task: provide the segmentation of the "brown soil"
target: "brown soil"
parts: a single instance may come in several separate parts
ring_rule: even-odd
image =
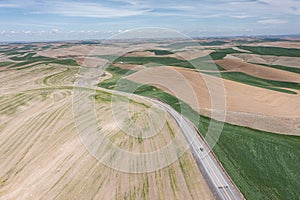
[[[235,72],[240,72],[253,76],[265,79],[272,80],[282,81],[300,83],[300,75],[295,73],[290,72],[273,68],[263,66],[254,64],[251,64],[233,59],[225,59],[221,60],[218,60],[214,62],[219,65],[228,71]]]

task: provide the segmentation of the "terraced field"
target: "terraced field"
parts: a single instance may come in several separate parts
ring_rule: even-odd
[[[0,199],[137,199],[214,199],[214,195],[210,190],[189,151],[181,151],[180,158],[155,171],[146,172],[148,165],[135,163],[131,164],[132,172],[123,172],[108,166],[92,155],[83,142],[82,136],[77,131],[84,125],[86,132],[90,126],[91,115],[76,115],[82,119],[75,122],[72,104],[75,91],[90,91],[90,89],[80,87],[74,88],[73,86],[79,66],[67,60],[50,60],[34,61],[22,60],[28,58],[35,58],[31,53],[29,57],[23,56],[17,61],[18,66],[10,67],[11,63],[7,63],[1,67],[0,76],[1,85],[0,90],[0,156]],[[130,115],[124,118],[118,123],[124,123],[129,120],[133,120],[139,127],[143,127],[148,130],[134,131],[135,136],[129,135],[117,125],[113,118],[111,104],[111,94],[106,91],[98,90],[94,95],[84,96],[85,100],[94,104],[96,112],[96,117],[98,124],[98,135],[102,135],[118,148],[135,153],[143,153],[158,150],[165,146],[175,137],[181,135],[175,122],[169,116],[163,127],[155,127],[162,124],[161,118],[167,114],[156,109],[157,118],[151,118],[151,124],[147,113],[152,113],[152,105],[137,99],[130,101]],[[118,152],[110,158],[112,163],[118,161]],[[156,134],[148,138],[141,134],[153,133],[154,130]],[[145,168],[145,172],[135,173],[134,169],[138,169]],[[102,148],[100,144],[95,141],[92,147]],[[160,128],[159,131],[150,129]],[[118,114],[122,111],[115,110]],[[128,131],[130,127],[124,127]],[[186,141],[181,138],[180,142]],[[13,59],[12,63],[17,63]],[[28,49],[32,49],[31,45]]]

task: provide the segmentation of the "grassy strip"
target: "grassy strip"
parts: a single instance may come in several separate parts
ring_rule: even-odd
[[[218,66],[214,65],[216,64],[205,62],[211,58],[207,57],[202,57],[198,59],[194,59],[189,61],[176,59],[177,58],[165,57],[119,57],[113,62],[122,62],[127,64],[131,64],[144,65],[156,63],[158,66],[163,65],[170,66],[174,66],[192,69],[205,70],[224,70],[222,67]]]
[[[48,57],[39,56],[33,57],[35,54],[36,53],[28,53],[27,55],[23,56],[18,56],[10,57],[11,60],[18,61],[37,61],[42,60]]]
[[[24,61],[20,63],[15,64],[17,65],[12,66],[12,68],[14,67],[21,66],[27,64],[33,63],[39,61],[48,61],[44,63],[52,63],[66,65],[74,66],[78,66],[77,62],[75,60],[71,59],[61,59],[63,60],[55,59],[51,58],[42,56],[33,56],[37,54],[33,53],[30,53],[25,56],[21,57],[17,57],[17,56],[9,58],[15,61]]]
[[[254,40],[237,39],[231,41],[231,43],[236,44],[251,44],[256,43],[271,42],[287,41],[290,41],[288,40],[287,40],[279,38],[258,38]]]
[[[300,179],[300,173],[298,168],[300,165],[300,145],[300,137],[280,135],[265,132],[238,126],[232,125],[225,123],[220,137],[217,143],[213,149],[219,159],[229,174],[247,199],[287,199],[296,199],[299,197]],[[144,96],[153,97],[158,98],[167,103],[180,113],[180,108],[184,108],[186,116],[194,123],[200,118],[199,130],[204,136],[208,129],[208,124],[213,123],[217,126],[221,125],[220,122],[201,116],[185,103],[173,96],[152,86],[142,85],[126,80],[122,83],[122,87],[116,88],[124,91],[128,91],[128,87],[139,86],[135,93]],[[99,83],[99,87],[113,88],[119,79],[114,76],[121,77],[124,71],[109,68],[107,70],[114,75],[111,85]]]
[[[18,63],[17,63],[14,65],[8,68],[14,69],[12,68],[20,67],[24,65],[34,64],[35,62],[46,61],[54,61],[55,59],[47,57],[42,56],[38,56],[32,57],[36,54],[34,53],[30,53],[25,56],[21,57],[17,57],[17,56],[9,58],[15,61],[23,61]],[[27,68],[30,66],[22,68],[21,69]],[[29,67],[35,66],[33,65]]]
[[[36,60],[28,60],[30,61],[26,61],[18,63],[17,63],[9,67],[11,69],[17,68],[19,69],[23,69],[28,68],[36,65],[33,63],[39,62]],[[31,66],[23,67],[22,66],[24,65],[29,65]],[[52,59],[49,59],[45,60],[45,62],[50,60],[54,60]],[[40,64],[42,64],[41,62]],[[33,64],[31,65],[29,64]],[[20,67],[22,68],[19,68]]]
[[[113,77],[104,81],[97,85],[99,86],[108,89],[114,89],[117,83],[121,78],[123,76],[126,74],[128,75],[135,72],[135,71],[132,70],[122,69],[118,67],[113,66],[109,66],[107,69],[107,71],[113,75]]]
[[[77,62],[75,60],[71,59],[64,59],[60,60],[56,59],[50,62],[47,63],[49,63],[58,64],[72,66],[79,66]]]
[[[179,66],[189,68],[194,68],[188,61],[176,59],[177,58],[167,57],[120,57],[116,59],[115,62],[122,62],[126,63],[131,64],[145,65],[151,63],[156,63],[160,65],[164,65]]]
[[[0,62],[0,67],[4,67],[9,65],[14,63],[12,62]]]
[[[156,55],[166,55],[175,54],[173,52],[165,50],[145,50],[147,51],[156,53],[154,54]]]
[[[179,49],[191,46],[217,46],[227,44],[228,42],[216,40],[217,41],[205,42],[185,42],[175,43],[165,46],[164,47],[164,48]]]
[[[224,49],[217,49],[217,51],[215,52],[210,53],[209,56],[206,56],[198,58],[191,60],[192,61],[196,61],[211,60],[211,59],[214,60],[220,60],[224,58],[227,54],[242,53],[244,53],[239,51],[238,51],[231,48],[228,48]]]
[[[200,46],[200,43],[196,42],[180,42],[178,43],[174,43],[166,46],[162,46],[165,48],[176,49],[180,49],[191,46]]]
[[[8,67],[12,69],[17,68],[17,70],[20,70],[33,67],[34,66],[41,64],[58,64],[72,66],[79,66],[75,60],[69,59],[59,60],[51,58],[45,58],[39,61],[44,61],[44,62],[37,64],[33,64],[39,60],[30,60],[14,64],[15,65]],[[24,65],[29,65],[31,66],[21,67]],[[33,65],[30,65],[31,64]]]
[[[101,55],[97,56],[90,56],[93,57],[97,57],[105,59],[110,61],[111,62],[115,61],[116,59],[120,57],[121,56],[115,55]]]
[[[157,98],[165,102],[170,105],[172,105],[175,110],[181,113],[181,109],[185,110],[192,122],[197,123],[197,121],[199,121],[200,116],[187,104],[175,97],[155,87],[148,85],[139,84],[126,79],[120,79],[126,74],[130,75],[128,74],[134,73],[134,71],[125,69],[122,69],[118,67],[113,66],[109,66],[106,70],[113,75],[113,77],[98,84],[99,87],[102,87],[108,89],[116,89],[120,91],[137,94],[143,96],[155,98]]]
[[[263,88],[272,90],[286,93],[291,94],[298,94],[295,92],[290,90],[284,89],[282,88],[288,88],[298,90],[300,90],[300,84],[298,83],[286,82],[270,80],[260,78],[252,76],[239,72],[228,72],[224,73],[220,72],[221,73],[209,72],[203,72],[210,75],[220,76],[220,73],[222,78],[250,85]]]
[[[250,51],[255,54],[264,55],[285,56],[292,57],[300,57],[300,49],[288,48],[276,47],[272,47],[254,46],[238,46],[238,48],[243,49],[249,51]]]

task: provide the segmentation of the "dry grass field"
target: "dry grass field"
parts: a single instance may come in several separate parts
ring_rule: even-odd
[[[129,173],[116,170],[105,165],[91,155],[78,134],[74,120],[72,106],[73,86],[79,66],[74,66],[39,61],[11,68],[7,66],[1,67],[0,76],[1,83],[0,116],[0,196],[0,200],[15,199],[215,199],[189,151],[183,152],[179,159],[156,171],[140,173]],[[133,137],[125,133],[116,125],[112,115],[112,109],[109,100],[105,99],[109,93],[100,90],[96,92],[95,108],[100,132],[113,144],[124,150],[138,153],[158,150],[170,142],[175,135],[181,135],[175,122],[169,116],[166,124],[153,137],[142,139]],[[149,112],[150,107],[138,99],[130,103],[131,117],[140,127],[145,127],[149,119],[142,114]],[[84,126],[90,122],[89,117],[85,116],[84,120],[80,121]],[[151,119],[152,125],[161,124],[161,119]],[[90,67],[94,67],[94,60],[88,60]],[[41,54],[52,57],[47,51]],[[137,168],[145,167],[145,165],[131,166]],[[91,97],[86,97],[86,101],[92,101]]]

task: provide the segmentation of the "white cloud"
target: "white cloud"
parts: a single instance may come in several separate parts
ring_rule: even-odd
[[[282,14],[285,13],[289,14],[300,15],[300,1],[294,0],[264,0],[264,2],[268,4],[272,10],[273,11],[275,10]]]
[[[18,4],[4,3],[0,3],[0,8],[16,8],[21,6]]]
[[[251,17],[252,16],[244,15],[235,15],[230,17],[233,17],[231,18],[243,19]]]
[[[31,13],[38,14],[54,14],[66,16],[79,17],[87,17],[102,18],[121,17],[141,15],[149,11],[150,10],[144,9],[142,9],[138,7],[132,6],[115,7],[111,6],[105,6],[99,3],[78,2],[64,1],[66,2],[50,1],[46,1],[43,5],[48,8],[46,9],[40,10],[37,12],[33,12]]]
[[[52,29],[51,32],[52,34],[56,34],[60,31],[57,29]]]
[[[287,21],[278,19],[268,19],[264,20],[261,20],[257,21],[258,23],[263,24],[270,24],[275,25],[280,24],[284,24],[289,23]]]

